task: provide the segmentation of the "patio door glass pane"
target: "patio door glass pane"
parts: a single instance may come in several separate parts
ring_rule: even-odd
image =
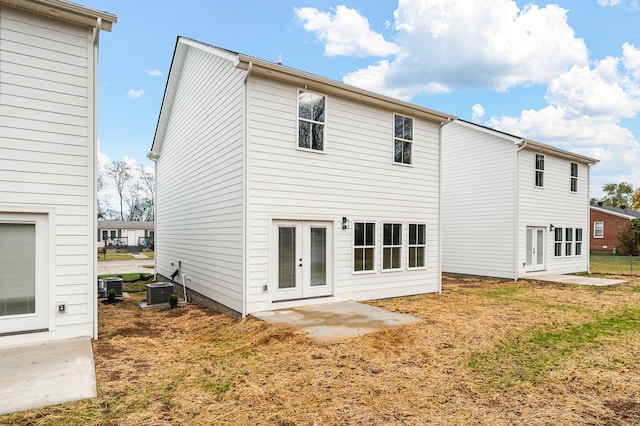
[[[282,289],[287,288],[296,288],[296,227],[279,227],[279,271],[278,288]]]
[[[35,313],[36,283],[36,249],[35,224],[0,223],[0,281],[0,316],[31,314]]]
[[[327,256],[326,251],[326,228],[316,228],[312,227],[310,230],[310,255],[311,269],[310,286],[319,286],[326,285],[326,268],[327,270],[326,260]]]

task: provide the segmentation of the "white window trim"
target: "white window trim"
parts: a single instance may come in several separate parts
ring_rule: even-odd
[[[428,227],[426,222],[411,222],[407,224],[407,269],[412,271],[417,270],[427,270],[427,263],[428,255],[427,257],[428,237]],[[411,225],[424,225],[425,229],[425,244],[410,244],[410,236],[409,234]],[[424,247],[424,266],[411,267],[410,264],[409,254],[412,247]]]
[[[381,272],[395,272],[403,270],[403,261],[404,255],[403,250],[404,242],[403,238],[404,230],[404,224],[400,222],[383,222],[381,228],[382,233],[381,242],[381,246],[382,248],[380,252],[381,256],[380,264]],[[400,234],[400,241],[399,245],[384,245],[384,225],[401,225]],[[386,248],[390,249],[395,248],[400,248],[400,266],[397,268],[384,268],[384,252]]]
[[[574,253],[575,253],[574,249],[575,237],[574,232],[575,234],[575,229],[570,227],[566,227],[568,228],[564,228],[564,238],[565,242],[564,253],[564,257],[574,257]],[[571,240],[567,240],[567,231],[570,230],[571,234]],[[567,254],[567,247],[570,247],[571,251],[571,254]]]
[[[554,230],[554,238],[553,257],[557,259],[559,259],[563,257],[563,253],[565,253],[564,239],[565,237],[565,228],[561,227],[556,227]],[[560,243],[560,255],[556,254],[556,245]],[[557,240],[556,237],[558,230],[562,230],[560,232],[560,240]]]
[[[597,239],[601,239],[604,238],[604,221],[594,221],[593,236],[593,237]],[[596,233],[597,227],[598,222],[599,223],[602,225],[601,228],[602,235],[599,235],[599,237]]]
[[[536,153],[534,157],[534,170],[535,168],[534,177],[534,187],[537,188],[544,188],[544,176],[545,168],[544,170],[545,155],[543,154]],[[543,166],[540,170],[538,167],[538,156],[542,156]],[[542,185],[537,185],[537,178],[539,171],[541,174]]]
[[[574,257],[581,257],[583,256],[584,246],[584,229],[582,228],[574,228]],[[577,230],[580,229],[581,231],[581,239],[579,242],[577,239]],[[578,242],[580,245],[580,249],[581,253],[577,255],[577,251],[576,249]]]
[[[295,136],[296,149],[301,151],[322,154],[326,154],[327,149],[326,140],[326,135],[328,103],[328,99],[327,95],[320,93],[308,90],[298,87],[296,99],[296,138]],[[308,93],[324,97],[324,121],[320,122],[313,120],[300,117],[300,93],[302,92]],[[300,120],[314,124],[319,124],[323,125],[323,149],[321,150],[310,148],[300,147],[299,132]]]
[[[578,163],[572,162],[570,164],[570,192],[573,193],[578,193],[578,188],[579,168]],[[576,173],[574,177],[573,172],[573,167],[575,164],[575,169]],[[575,190],[573,190],[573,183],[575,180]]]
[[[369,220],[354,220],[352,223],[353,232],[351,234],[351,260],[352,266],[351,268],[352,274],[358,275],[365,274],[373,274],[377,273],[378,269],[377,261],[377,246],[379,238],[378,233],[379,225],[377,221]],[[356,223],[365,223],[363,224],[374,223],[374,244],[370,245],[356,246],[355,241]],[[373,248],[373,259],[374,263],[373,268],[368,270],[355,271],[355,249],[359,248],[363,249],[368,248]],[[366,236],[366,230],[365,233]]]
[[[416,121],[415,118],[407,115],[397,113],[393,113],[392,130],[392,163],[395,165],[409,167],[413,167],[415,158],[414,154],[415,126]],[[400,116],[406,118],[412,119],[412,140],[396,137],[395,132],[395,124],[396,116]],[[410,163],[398,162],[395,161],[395,144],[396,140],[407,142],[411,144],[411,154]]]

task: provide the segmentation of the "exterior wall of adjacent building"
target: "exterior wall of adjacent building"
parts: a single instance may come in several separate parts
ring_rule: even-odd
[[[593,253],[613,254],[614,253],[622,254],[620,247],[620,242],[618,238],[618,234],[629,226],[630,218],[599,211],[595,209],[590,209],[590,229],[591,251]],[[603,230],[602,237],[595,237],[595,222],[603,222]]]
[[[36,224],[36,315],[43,315],[43,321],[34,329],[28,325],[21,327],[7,326],[7,316],[0,318],[0,346],[79,336],[95,336],[96,297],[95,290],[95,210],[94,177],[95,173],[94,114],[94,43],[92,29],[2,6],[0,14],[0,222],[15,224]],[[65,312],[58,312],[59,304],[64,304]]]

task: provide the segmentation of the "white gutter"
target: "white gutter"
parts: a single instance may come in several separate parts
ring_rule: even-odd
[[[519,168],[519,152],[524,149],[528,145],[528,141],[522,139],[516,143],[520,145],[515,153],[516,169],[516,183],[514,208],[515,226],[515,251],[514,249],[515,260],[514,264],[515,268],[514,273],[514,281],[517,281],[519,278],[519,225],[520,227],[519,218],[519,185],[520,181]]]
[[[97,244],[95,236],[97,227],[97,216],[95,213],[97,210],[97,187],[96,183],[97,153],[98,147],[97,140],[98,136],[97,129],[98,116],[97,111],[98,104],[97,100],[98,90],[97,86],[98,76],[98,52],[99,36],[102,23],[102,17],[96,17],[96,25],[93,29],[93,58],[92,83],[93,87],[92,116],[92,166],[90,169],[93,176],[91,182],[93,182],[92,189],[92,197],[89,223],[90,223],[89,232],[91,244],[90,245],[92,264],[92,272],[93,280],[89,284],[89,295],[93,300],[93,339],[98,339],[98,321],[97,290],[96,281],[98,276],[96,252]]]
[[[438,220],[439,224],[438,229],[439,233],[438,238],[439,242],[438,249],[438,268],[437,272],[438,280],[438,293],[442,294],[442,265],[443,261],[442,246],[442,234],[443,236],[442,227],[443,229],[442,222],[442,148],[443,144],[442,131],[445,126],[453,122],[453,120],[449,117],[446,122],[441,122],[439,133],[439,142],[438,163],[439,167],[438,180],[438,196],[439,200],[438,207]]]
[[[244,86],[245,90],[244,97],[244,124],[243,147],[243,160],[244,165],[243,176],[243,208],[242,245],[243,258],[242,267],[242,318],[248,316],[247,298],[248,290],[247,292],[248,281],[247,273],[248,269],[247,265],[249,257],[247,239],[249,223],[247,207],[249,200],[248,191],[249,187],[248,180],[249,175],[248,171],[250,167],[249,163],[248,148],[248,128],[249,106],[249,78],[253,69],[253,63],[249,61],[244,80]]]

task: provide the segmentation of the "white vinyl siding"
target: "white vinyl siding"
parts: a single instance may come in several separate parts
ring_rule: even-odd
[[[181,78],[173,98],[173,106],[166,130],[159,159],[156,165],[157,174],[156,225],[155,243],[157,272],[168,278],[182,263],[181,272],[187,275],[187,287],[238,312],[243,312],[243,163],[243,112],[244,108],[243,72],[235,68],[233,61],[188,46],[185,53]],[[178,282],[182,283],[182,277],[177,277]]]
[[[94,336],[95,293],[95,229],[94,198],[95,150],[93,114],[93,45],[92,32],[89,28],[66,24],[51,18],[34,15],[3,6],[0,13],[0,212],[41,213],[46,210],[47,220],[52,232],[50,274],[46,277],[50,290],[47,308],[50,312],[49,334],[63,336]],[[33,334],[0,338],[0,344],[30,341],[41,338]],[[67,311],[62,315],[55,312],[55,302],[65,301]]]
[[[454,122],[443,127],[442,218],[442,228],[443,272],[513,278],[516,258],[514,247],[516,221],[516,187],[513,181],[516,174],[516,146],[490,133],[478,130],[471,126]]]
[[[249,80],[248,165],[248,217],[247,248],[248,271],[247,312],[274,308],[262,286],[269,282],[269,237],[270,221],[278,219],[313,220],[329,220],[334,222],[334,266],[335,298],[360,300],[437,291],[439,283],[438,268],[417,271],[381,272],[379,267],[373,273],[353,274],[353,242],[354,222],[396,223],[417,222],[429,224],[428,234],[438,236],[439,219],[439,123],[414,118],[414,141],[413,160],[421,167],[398,167],[389,160],[392,111],[373,107],[332,94],[327,102],[326,113],[331,122],[325,126],[326,155],[310,155],[304,150],[296,149],[298,136],[297,109],[298,87],[252,75]],[[427,260],[438,266],[438,237],[433,237],[427,247]],[[376,226],[376,242],[382,241],[382,226]],[[349,229],[341,228],[342,217],[348,217]]]
[[[544,192],[531,185],[531,172],[535,167],[535,159],[536,153],[531,150],[524,149],[519,152],[520,177],[519,181],[520,205],[520,226],[521,232],[519,236],[520,246],[520,263],[524,262],[524,242],[526,226],[547,226],[553,224],[555,228],[548,241],[546,248],[546,271],[554,273],[563,273],[582,272],[588,270],[588,256],[575,256],[575,228],[588,229],[589,225],[589,219],[588,178],[579,178],[576,196],[567,197],[567,176],[571,161],[548,154],[545,155],[545,165]],[[562,255],[556,257],[555,239],[553,236],[558,228],[562,228]],[[588,165],[578,162],[578,175],[588,177]],[[571,241],[566,241],[567,233],[566,228],[571,228]],[[587,249],[583,240],[581,247],[582,253]],[[571,254],[566,252],[569,243]]]

